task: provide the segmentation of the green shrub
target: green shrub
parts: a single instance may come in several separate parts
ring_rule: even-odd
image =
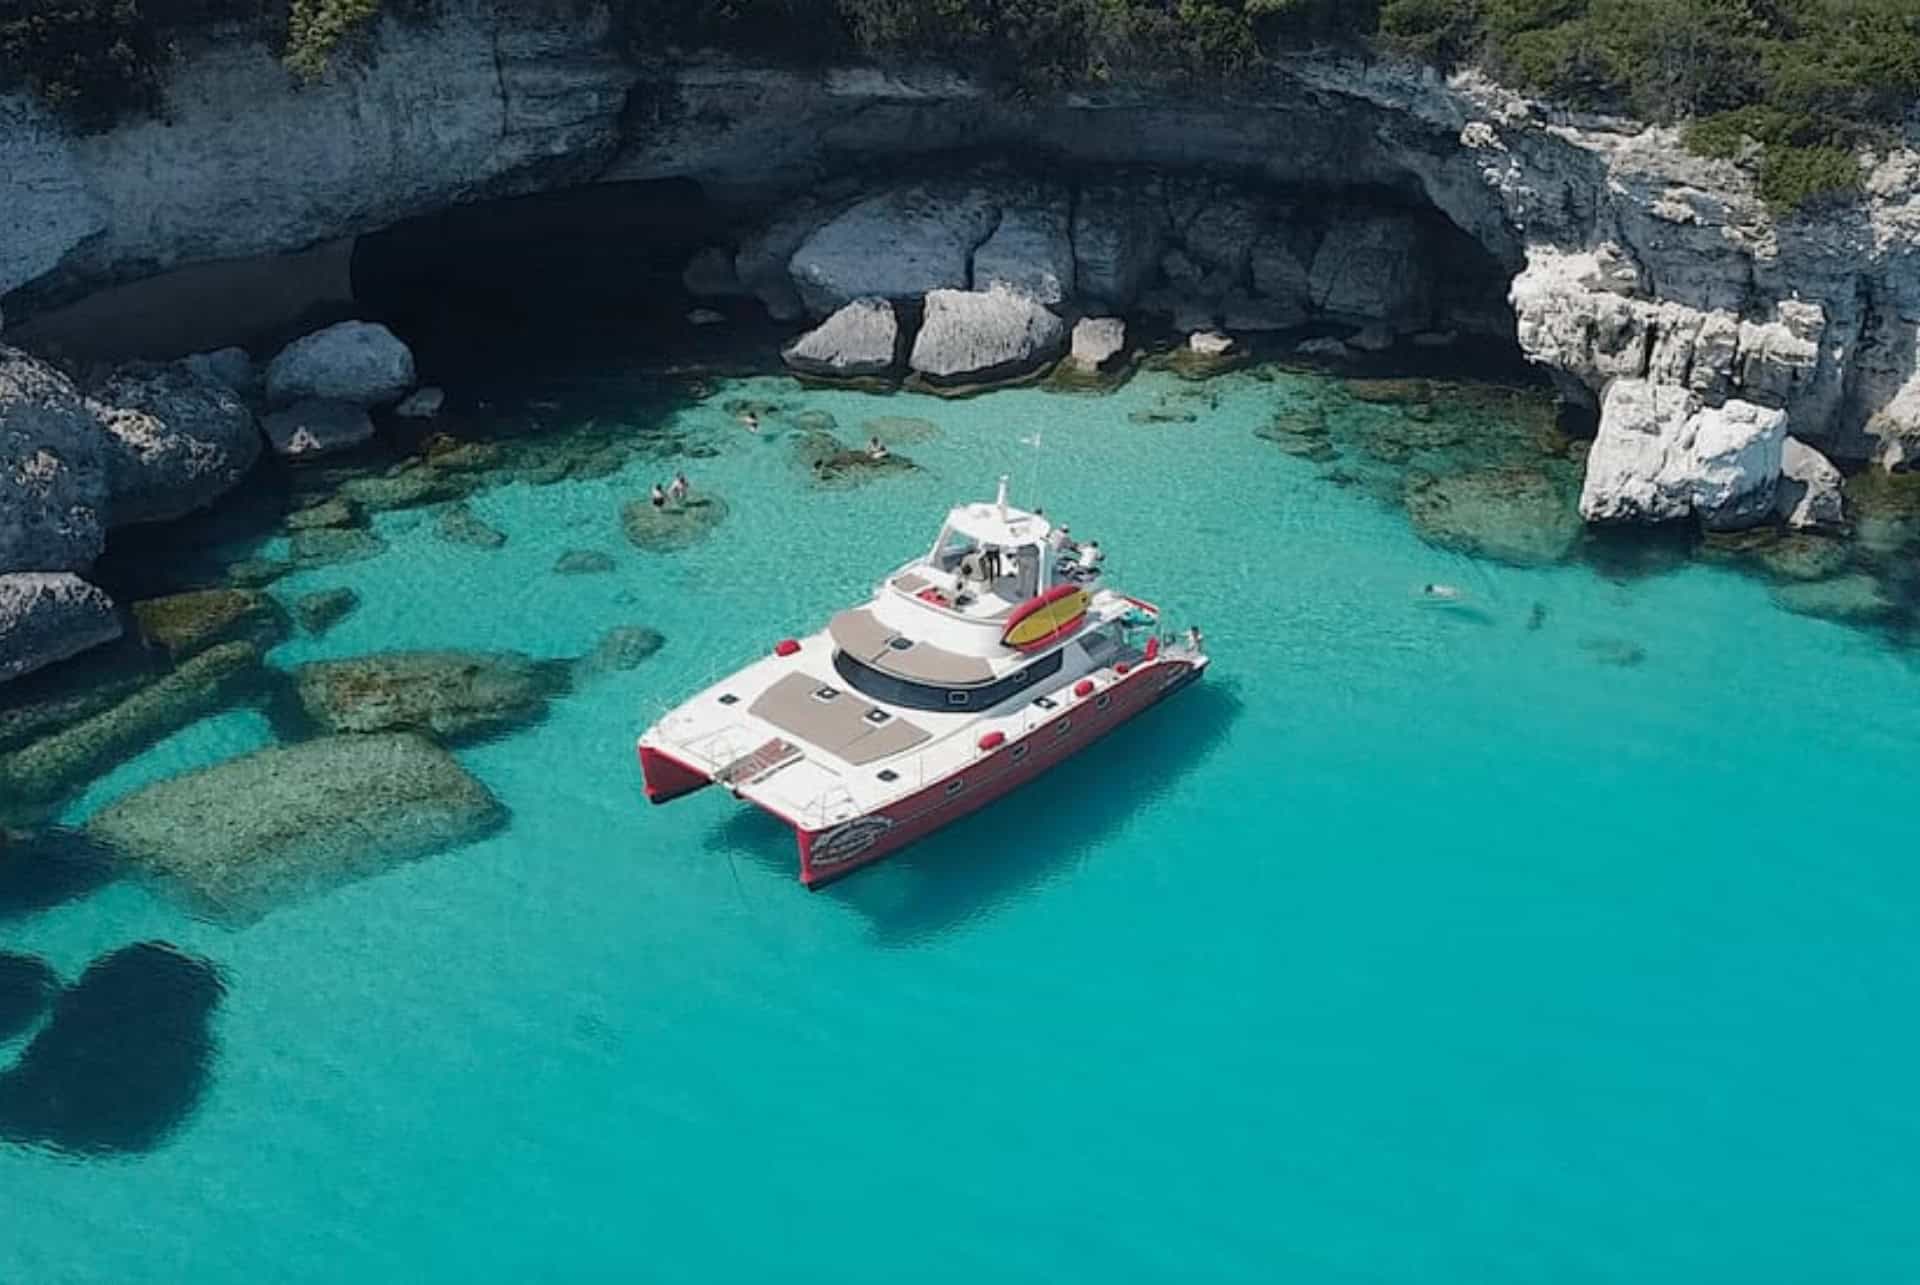
[[[1799,146],[1789,145],[1768,145],[1760,162],[1759,185],[1762,198],[1777,211],[1797,210],[1822,202],[1852,197],[1860,191],[1859,165],[1852,150],[1830,145]]]
[[[314,81],[326,72],[336,49],[345,37],[371,20],[379,11],[382,0],[292,0],[289,14],[287,46],[282,59],[286,67],[302,80]]]
[[[25,0],[0,6],[0,80],[27,83],[40,98],[84,131],[104,130],[126,114],[154,110],[160,101],[161,69],[164,50],[156,32],[135,0],[59,0],[49,4]]]

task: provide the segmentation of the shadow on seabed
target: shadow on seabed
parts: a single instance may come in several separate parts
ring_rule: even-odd
[[[1226,735],[1243,706],[1230,683],[1207,679],[1142,714],[1044,775],[877,865],[829,886],[820,893],[866,916],[877,943],[894,948],[919,944],[988,914],[1083,861],[1135,816],[1199,766]],[[721,856],[731,849],[797,878],[797,855],[789,827],[754,807],[744,806],[714,827],[704,846]]]

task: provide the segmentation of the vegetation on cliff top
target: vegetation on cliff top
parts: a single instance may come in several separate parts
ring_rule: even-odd
[[[1287,50],[1325,46],[1396,52],[1448,67],[1476,63],[1507,83],[1578,108],[1616,111],[1663,122],[1686,122],[1695,150],[1753,164],[1768,202],[1782,209],[1858,188],[1854,150],[1887,135],[1920,100],[1920,0],[609,0],[637,49],[705,45],[782,58],[895,57],[953,62],[1039,90],[1139,79],[1226,78],[1256,74],[1265,59]],[[432,0],[0,0],[0,80],[26,80],[83,128],[101,128],[128,112],[155,109],[172,32],[213,21],[242,19],[276,33],[290,71],[307,80],[323,74],[339,45],[380,11],[430,10]]]

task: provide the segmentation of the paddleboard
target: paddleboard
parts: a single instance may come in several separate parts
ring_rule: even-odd
[[[1024,652],[1037,650],[1055,642],[1078,627],[1090,604],[1090,594],[1081,586],[1062,584],[1025,602],[1010,615],[1000,641],[1007,647]]]

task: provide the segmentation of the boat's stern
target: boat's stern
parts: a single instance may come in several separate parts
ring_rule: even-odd
[[[713,777],[676,757],[665,749],[650,743],[648,737],[643,736],[638,743],[638,755],[646,798],[653,804],[662,804],[686,795],[712,783]]]

